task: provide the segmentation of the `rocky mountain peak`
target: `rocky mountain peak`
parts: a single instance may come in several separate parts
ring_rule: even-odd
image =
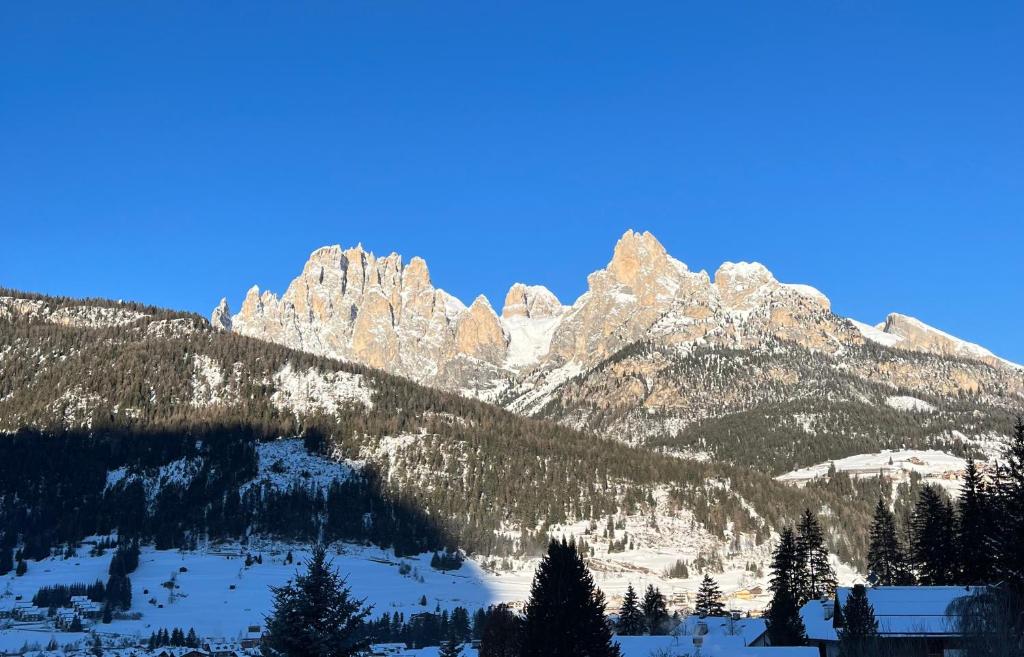
[[[222,330],[230,331],[232,327],[232,322],[229,305],[226,298],[221,298],[219,304],[212,312],[210,322],[213,327]]]
[[[606,270],[618,283],[629,287],[639,294],[653,284],[663,283],[665,277],[673,278],[688,270],[686,265],[676,260],[669,255],[662,244],[649,232],[638,233],[628,229],[618,241]]]
[[[508,338],[492,306],[484,295],[479,295],[462,315],[457,323],[455,336],[457,352],[495,364],[503,363],[508,345]]]
[[[977,359],[993,364],[1004,364],[1006,363],[981,346],[955,337],[912,317],[898,313],[890,313],[883,324],[876,327],[884,333],[898,338],[892,345],[900,348],[946,356]]]
[[[327,356],[356,361],[444,388],[466,391],[489,399],[505,392],[510,381],[523,377],[523,391],[537,384],[528,377],[543,377],[569,364],[566,372],[594,366],[636,341],[660,342],[687,349],[696,344],[754,348],[768,340],[782,340],[824,353],[837,354],[867,338],[891,346],[998,363],[990,352],[896,313],[879,329],[851,324],[831,312],[828,298],[810,286],[780,283],[762,263],[725,262],[711,279],[705,271],[693,272],[671,256],[651,233],[628,230],[619,238],[607,267],[588,276],[588,290],[567,308],[545,287],[518,283],[509,287],[500,316],[482,294],[468,307],[455,297],[433,286],[426,261],[415,256],[406,265],[396,252],[379,258],[362,247],[325,246],[312,252],[301,271],[281,297],[251,287],[238,314],[232,316],[225,300],[210,314],[213,326]]]
[[[502,317],[508,319],[516,317],[522,317],[532,319],[544,319],[554,317],[562,313],[564,309],[556,296],[544,286],[528,286],[522,283],[516,283],[510,287],[506,296],[502,312]]]

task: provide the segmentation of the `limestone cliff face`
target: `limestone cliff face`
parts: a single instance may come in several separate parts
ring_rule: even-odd
[[[811,286],[781,283],[759,263],[724,263],[711,278],[705,271],[693,272],[669,254],[653,235],[629,230],[617,241],[608,265],[587,277],[588,290],[567,308],[546,288],[517,283],[508,290],[500,317],[485,297],[480,296],[469,306],[432,284],[426,262],[416,257],[405,263],[397,253],[380,258],[360,247],[327,246],[312,252],[302,271],[281,296],[251,288],[238,314],[232,316],[224,299],[210,317],[214,326],[327,356],[355,361],[433,385],[489,399],[503,398],[511,407],[528,413],[550,398],[569,375],[588,371],[629,345],[640,342],[685,351],[701,345],[746,350],[784,343],[840,359],[870,342],[945,357],[969,359],[1020,373],[979,346],[968,344],[903,315],[890,315],[884,326],[873,328],[833,315],[829,300]],[[658,370],[647,364],[635,371],[622,367],[613,370],[632,379],[617,388],[620,398],[666,399],[676,394],[659,386]],[[865,374],[899,385],[917,380],[910,374],[889,364]],[[963,380],[965,390],[982,385],[974,372],[947,377],[951,381]],[[764,371],[768,381],[786,381],[793,374],[775,366]],[[1011,375],[1009,389],[1024,388]],[[590,400],[599,406],[611,400]]]
[[[564,309],[555,295],[542,286],[528,286],[521,283],[516,283],[508,290],[503,308],[502,317],[506,319],[518,318],[537,319],[548,319],[561,315]]]
[[[979,360],[997,366],[1007,364],[983,347],[957,338],[925,324],[915,318],[892,312],[887,317],[885,322],[876,327],[884,333],[896,338],[893,345],[898,348],[935,354],[949,357]]]
[[[505,344],[496,314],[485,301],[467,309],[460,301],[432,285],[426,263],[418,257],[405,264],[397,253],[380,258],[358,246],[348,249],[330,245],[313,252],[299,275],[280,298],[254,287],[249,291],[239,313],[226,321],[223,304],[210,320],[218,326],[310,352],[358,362],[429,383],[452,383],[445,380],[445,364],[462,355],[497,363],[503,360]]]
[[[460,316],[456,327],[455,342],[457,352],[497,365],[504,361],[508,345],[508,339],[493,309],[482,294],[476,298],[468,310]]]

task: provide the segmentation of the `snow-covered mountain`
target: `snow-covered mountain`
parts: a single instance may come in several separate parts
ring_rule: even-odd
[[[251,288],[239,313],[232,316],[223,300],[210,319],[215,326],[309,352],[358,362],[408,377],[419,382],[487,400],[496,400],[519,413],[536,414],[565,401],[571,379],[607,379],[607,367],[600,376],[596,370],[629,346],[644,343],[672,353],[673,360],[707,348],[748,351],[803,350],[831,359],[837,373],[852,367],[866,382],[945,396],[997,390],[1003,407],[1024,398],[1024,371],[979,346],[960,340],[913,318],[894,313],[876,327],[833,314],[828,297],[809,285],[781,283],[759,263],[724,263],[711,277],[705,271],[695,272],[669,254],[652,234],[628,231],[619,239],[607,267],[589,275],[587,291],[570,306],[564,306],[546,287],[513,284],[499,316],[482,295],[468,306],[431,283],[425,261],[415,257],[406,265],[396,253],[380,259],[360,247],[344,250],[337,246],[318,249],[281,297]],[[629,404],[659,408],[659,380],[647,367],[645,376],[630,376]],[[903,353],[923,355],[896,368],[884,362]],[[586,403],[621,407],[623,400],[587,396]],[[601,430],[607,428],[584,420],[573,424]]]

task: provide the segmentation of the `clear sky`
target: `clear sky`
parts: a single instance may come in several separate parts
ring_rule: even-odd
[[[339,243],[426,257],[435,283],[468,301],[482,291],[499,307],[511,282],[544,283],[568,303],[585,290],[586,274],[607,264],[616,238],[628,228],[651,231],[690,268],[714,270],[724,260],[760,260],[782,281],[814,284],[831,298],[836,312],[874,323],[899,310],[1024,363],[1024,2],[808,2],[527,3],[489,2],[8,2],[0,4],[0,285],[58,294],[130,298],[207,314],[223,294],[236,307],[251,284],[281,292],[317,245]]]

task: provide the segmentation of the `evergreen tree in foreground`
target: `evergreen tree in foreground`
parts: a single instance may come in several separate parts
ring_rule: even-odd
[[[0,576],[6,575],[8,573],[14,568],[13,551],[11,547],[0,546]]]
[[[612,642],[612,633],[604,617],[605,601],[603,593],[595,586],[593,578],[573,543],[567,543],[564,538],[560,541],[551,540],[547,554],[539,565],[532,585],[530,599],[526,607],[520,657],[619,657],[621,653],[617,645]]]
[[[773,597],[766,612],[767,632],[770,645],[777,646],[798,646],[806,644],[806,632],[799,613],[800,603],[797,596],[802,585],[802,577],[800,556],[794,533],[789,527],[782,531],[779,543],[773,555],[772,570],[769,587],[773,593]]]
[[[969,585],[989,583],[992,579],[994,566],[991,506],[986,485],[973,459],[968,459],[958,504],[958,512],[956,524],[959,563],[957,576],[960,584]]]
[[[771,566],[772,573],[769,579],[769,589],[775,594],[782,590],[787,590],[796,601],[802,586],[802,566],[794,532],[789,528],[784,528],[781,533],[779,542],[773,554]]]
[[[718,586],[716,581],[706,573],[695,597],[695,613],[702,618],[707,617],[725,616],[725,606],[722,600],[722,593]]]
[[[842,625],[838,631],[841,653],[845,657],[870,657],[876,654],[878,647],[875,643],[878,633],[878,628],[873,609],[868,600],[866,588],[861,584],[856,584],[841,609],[842,619]]]
[[[641,606],[647,631],[652,635],[664,635],[668,633],[671,619],[667,607],[667,602],[664,595],[654,585],[648,584]]]
[[[884,586],[907,585],[912,584],[912,578],[905,554],[898,540],[894,516],[881,496],[875,509],[873,522],[870,532],[870,544],[867,558],[868,564],[868,575],[875,585]]]
[[[765,615],[767,626],[767,635],[771,646],[800,646],[806,644],[806,631],[799,612],[800,607],[795,596],[789,589],[784,588],[776,592],[771,601]]]
[[[269,657],[351,657],[362,653],[369,647],[363,622],[371,610],[363,605],[363,601],[353,599],[345,582],[329,565],[324,546],[317,546],[307,562],[307,571],[303,574],[297,574],[294,583],[290,582],[280,587],[271,587],[274,597],[273,614],[266,618],[267,633],[263,643],[263,654]]]
[[[947,585],[954,582],[956,568],[956,552],[954,541],[954,520],[951,506],[942,499],[938,491],[933,486],[925,486],[921,490],[912,518],[912,559],[917,569],[919,582],[923,585]]]
[[[484,622],[481,633],[481,643],[478,657],[519,657],[519,647],[522,637],[522,619],[512,612],[506,604],[500,604],[489,611]]]
[[[1014,433],[1008,450],[1006,466],[1002,470],[997,490],[998,510],[998,528],[996,532],[995,551],[995,573],[998,578],[1008,583],[1017,595],[1024,600],[1024,419],[1018,416],[1014,429]]]
[[[797,547],[802,573],[798,601],[802,604],[809,600],[833,596],[837,585],[835,572],[831,564],[820,525],[812,512],[807,508],[802,515],[797,528]]]
[[[617,634],[625,636],[633,636],[642,635],[646,629],[644,616],[640,609],[637,595],[631,584],[627,588],[619,613],[619,618],[617,624]]]

